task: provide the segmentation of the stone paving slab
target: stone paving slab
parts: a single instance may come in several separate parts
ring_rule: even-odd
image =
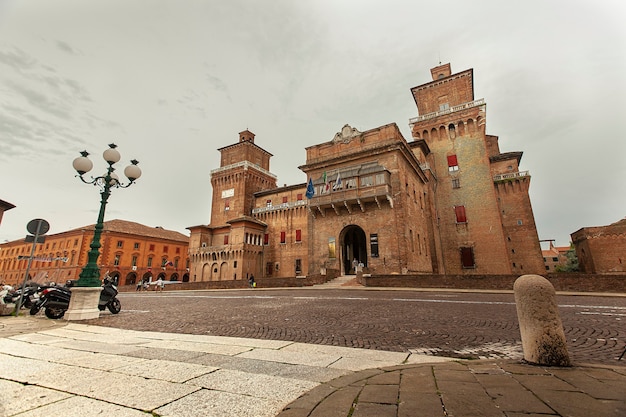
[[[261,398],[276,400],[280,400],[284,398],[296,398],[319,384],[314,382],[268,375],[257,374],[233,370],[221,369],[214,372],[189,380],[187,383],[205,388]]]
[[[7,416],[16,414],[40,407],[71,397],[70,394],[59,391],[38,387],[31,385],[25,385],[15,382],[0,379],[0,415]]]
[[[193,351],[207,353],[214,353],[224,355],[235,355],[250,351],[250,347],[232,345],[201,343],[188,341],[174,340],[155,340],[141,346],[149,348],[171,349]]]
[[[74,396],[54,403],[48,404],[42,407],[20,414],[19,417],[52,417],[56,416],[63,417],[100,417],[104,416],[127,417],[147,417],[145,412],[129,408],[106,402],[78,396]]]
[[[230,393],[228,392],[208,390],[201,390],[157,409],[154,411],[158,415],[164,417],[174,416],[187,417],[274,417],[284,407],[284,402],[280,401]]]

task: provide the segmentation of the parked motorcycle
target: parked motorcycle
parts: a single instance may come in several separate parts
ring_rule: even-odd
[[[36,303],[39,298],[40,287],[37,285],[28,285],[24,287],[24,294],[22,298],[22,308],[30,308]],[[12,303],[16,304],[19,300],[22,293],[22,289],[21,287],[17,289],[9,292],[4,296],[3,301],[7,304]]]
[[[46,317],[52,319],[58,319],[63,317],[69,306],[71,295],[71,288],[75,282],[69,280],[65,286],[57,286],[44,289],[41,293],[40,298],[32,307],[30,311],[30,315],[36,315],[43,307]],[[116,314],[121,311],[121,303],[117,297],[118,291],[112,280],[107,276],[105,276],[103,286],[100,295],[98,307],[101,311],[108,308],[111,313]]]

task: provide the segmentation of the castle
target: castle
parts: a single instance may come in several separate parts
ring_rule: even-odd
[[[328,273],[353,274],[358,267],[370,274],[410,274],[507,275],[545,272],[542,255],[529,196],[530,174],[519,169],[522,152],[500,152],[497,136],[486,134],[486,102],[482,99],[475,100],[472,68],[452,75],[450,63],[431,68],[432,81],[410,89],[420,114],[409,121],[413,138],[408,142],[394,123],[364,131],[345,125],[330,141],[306,147],[306,163],[299,167],[307,176],[307,183],[277,187],[277,178],[270,170],[271,153],[256,144],[254,134],[247,130],[240,133],[238,142],[218,149],[221,154],[220,167],[211,171],[212,201],[210,224],[189,227],[190,281],[245,280],[252,274],[256,277],[289,277]]]

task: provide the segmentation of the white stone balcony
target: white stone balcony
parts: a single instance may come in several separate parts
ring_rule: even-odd
[[[474,101],[465,103],[442,110],[418,116],[409,120],[409,124],[411,127],[416,123],[426,120],[438,117],[444,115],[471,108],[480,106],[485,104],[484,99],[479,99]]]
[[[494,182],[504,181],[509,180],[515,179],[517,178],[530,176],[528,171],[519,171],[521,172],[516,172],[501,174],[495,175],[493,178]]]

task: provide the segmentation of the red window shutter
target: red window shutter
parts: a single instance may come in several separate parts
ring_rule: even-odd
[[[269,235],[270,234],[266,233],[264,235],[264,245],[268,245],[269,243]]]
[[[227,235],[225,235],[224,238],[224,245],[227,245],[229,240],[229,236]]]
[[[288,201],[288,197],[287,196],[283,196],[282,198],[282,202],[285,203],[289,202]]]
[[[458,166],[457,156],[455,155],[450,155],[448,156],[447,157],[448,165],[449,167]]]
[[[455,206],[455,210],[456,220],[457,223],[466,223],[467,221],[466,215],[465,208],[464,206]]]
[[[301,230],[299,229],[297,230],[296,231],[296,242],[300,242],[301,240]]]
[[[286,241],[286,232],[282,231],[280,233],[280,243],[285,243]]]
[[[304,194],[300,193],[298,194],[297,195],[297,201],[302,201],[303,197],[303,195]]]

